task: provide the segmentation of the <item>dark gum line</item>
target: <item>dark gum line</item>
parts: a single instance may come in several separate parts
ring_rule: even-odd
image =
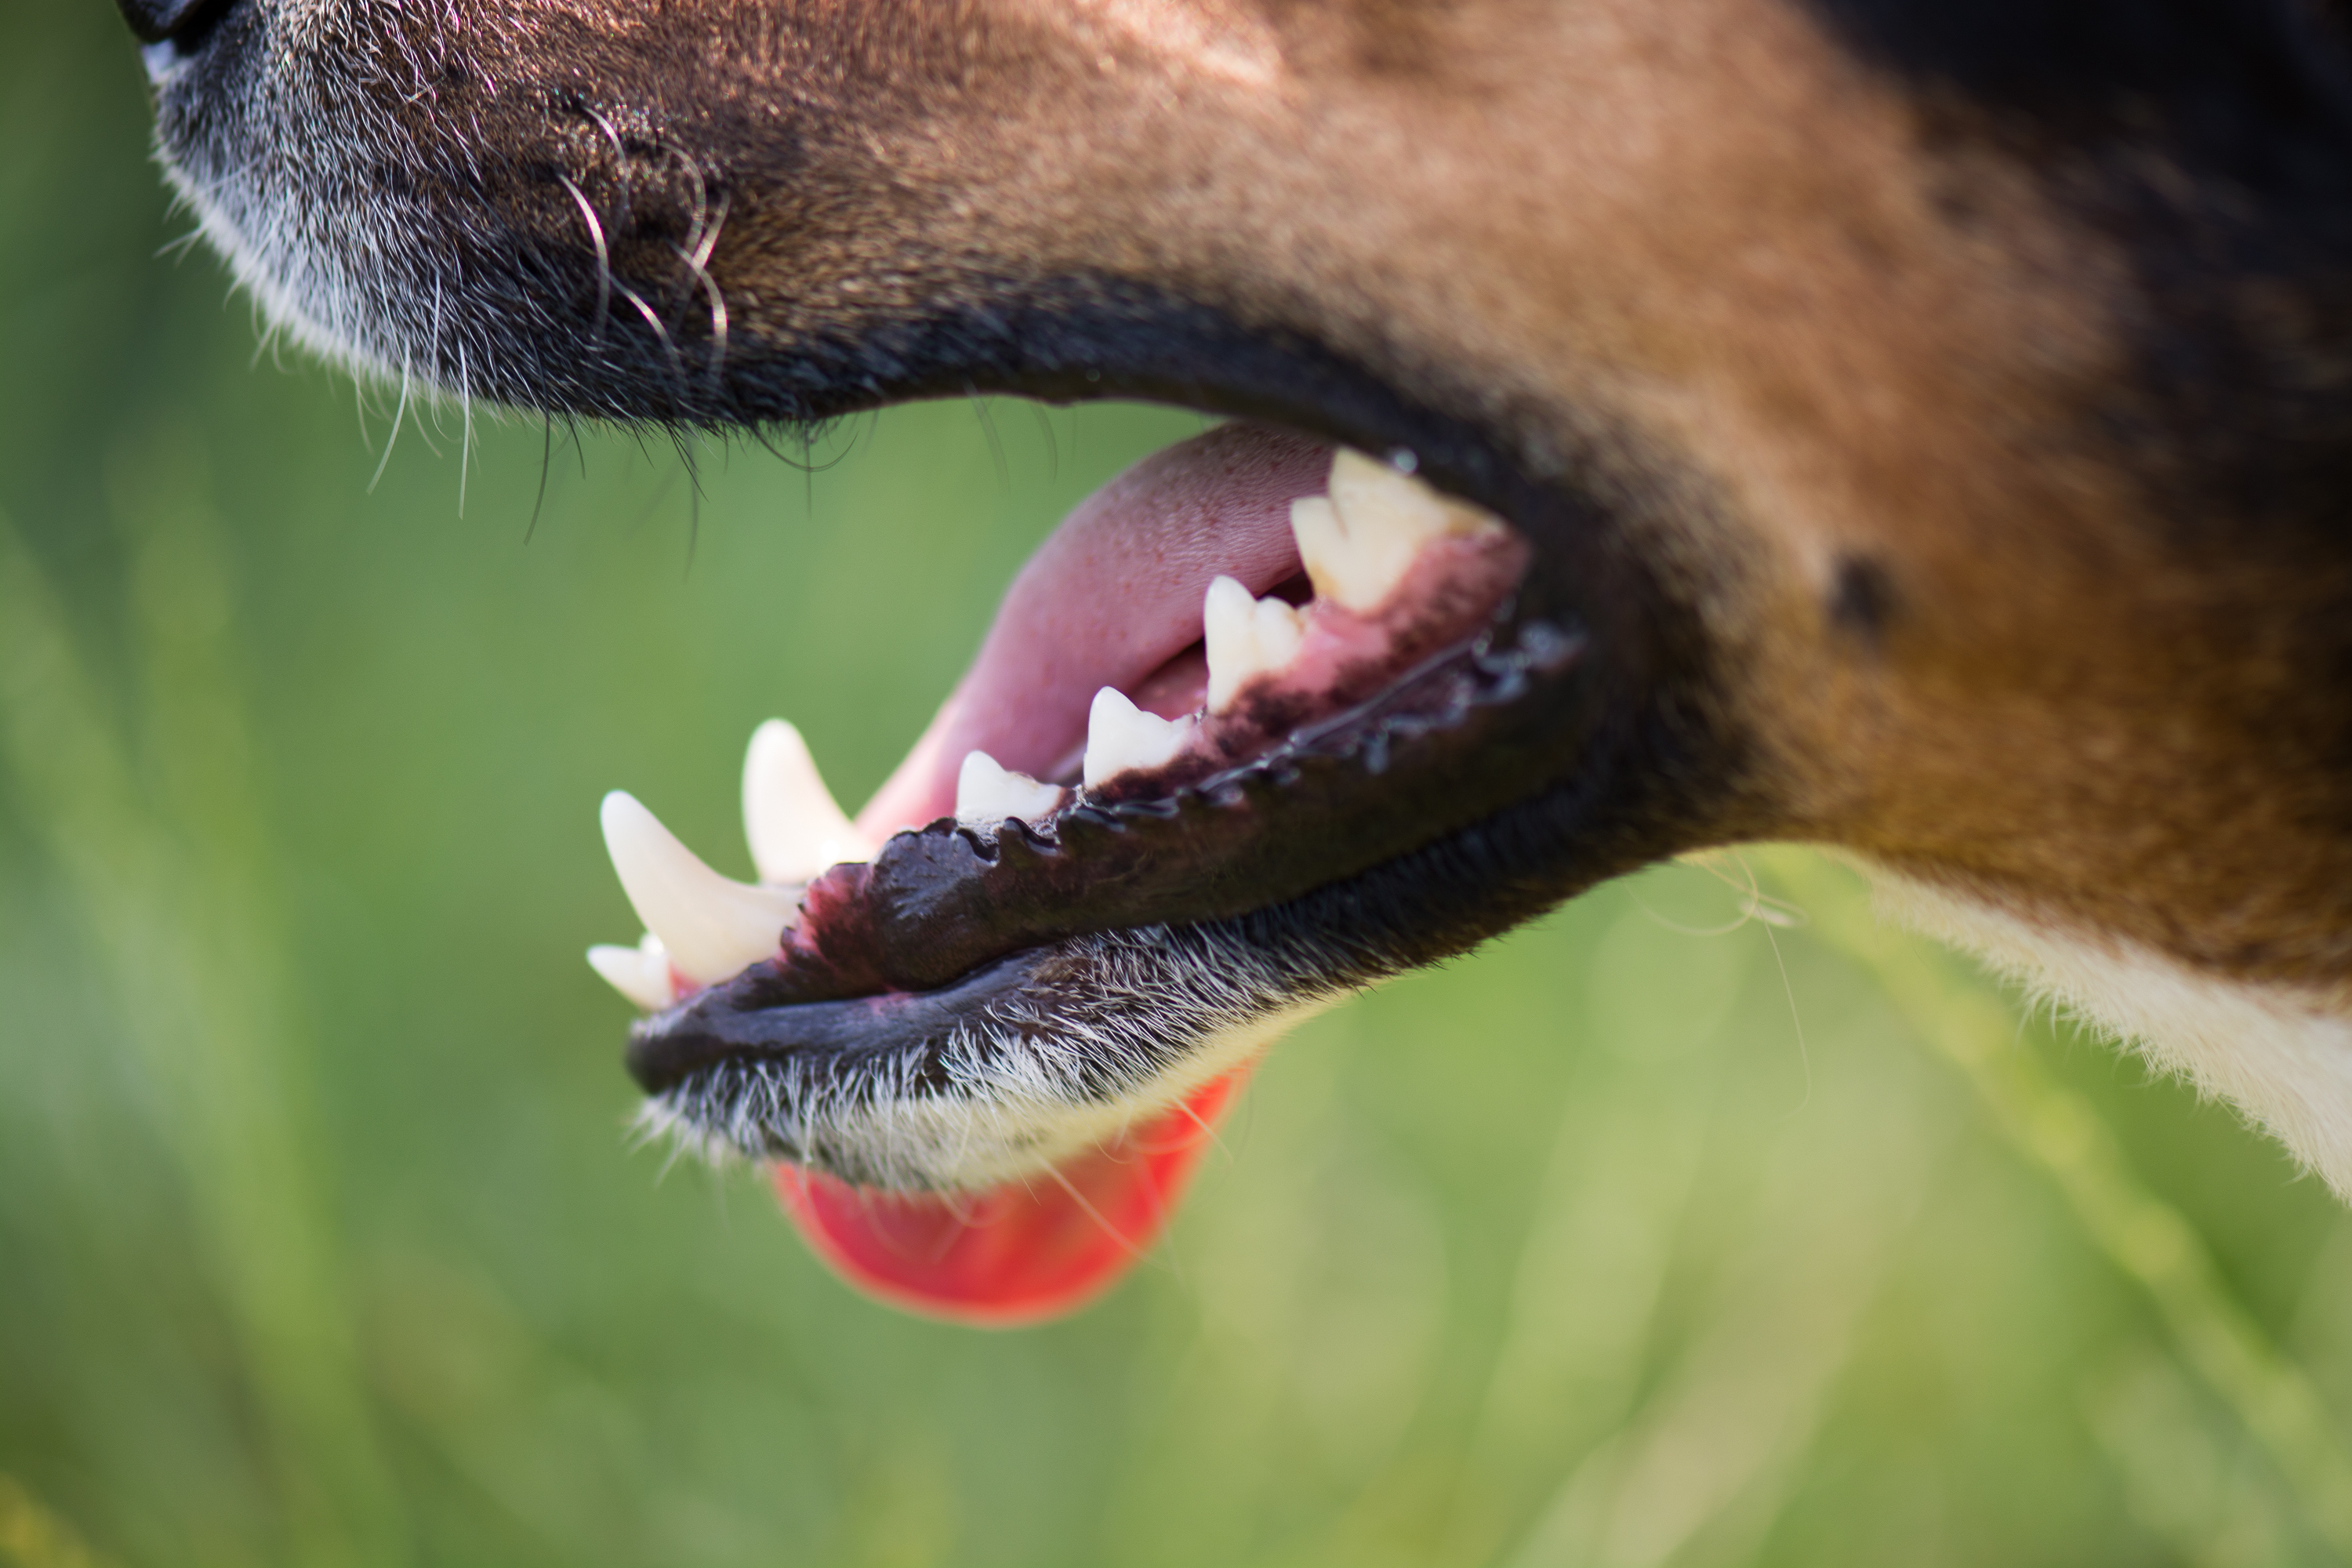
[[[847,1070],[866,1055],[903,1049],[911,1038],[941,1039],[953,1021],[996,998],[1024,992],[1034,966],[1053,961],[1056,942],[1079,933],[1040,927],[942,983],[823,994],[824,979],[845,980],[818,954],[790,976],[764,963],[635,1027],[627,1058],[631,1073],[648,1093],[660,1094],[732,1058],[814,1055]],[[1302,736],[1294,756],[1234,771],[1170,802],[1076,809],[1060,844],[1016,824],[997,837],[981,875],[1000,868],[1048,875],[1074,842],[1086,837],[1113,847],[1135,838],[1138,826],[1181,834],[1201,826],[1201,814],[1231,809],[1208,798],[1231,786],[1246,805],[1292,798],[1302,788],[1341,784],[1343,795],[1370,794],[1391,825],[1421,809],[1410,797],[1398,808],[1381,774],[1418,740],[1424,754],[1455,746],[1484,758],[1496,755],[1495,719],[1517,714],[1542,724],[1559,716],[1559,697],[1582,702],[1591,684],[1580,679],[1586,639],[1540,623],[1521,623],[1522,638],[1536,649],[1485,657],[1508,672],[1482,696],[1394,735],[1376,712],[1337,715],[1323,728],[1326,740],[1356,731],[1345,747],[1318,754]],[[1196,923],[1286,903],[1288,893],[1278,889],[1238,899],[1231,910],[1181,906],[1161,895],[1146,899],[1152,908],[1095,922],[1097,928]],[[961,846],[977,857],[983,841],[972,831],[940,824],[893,841],[928,849]],[[863,867],[848,868],[836,893],[847,921],[877,907]],[[1321,864],[1318,885],[1356,874],[1353,868],[1332,872],[1328,856],[1317,849],[1304,858]],[[1458,647],[1431,658],[1415,678],[1467,661]],[[1303,808],[1310,824],[1329,822],[1335,814],[1310,800]]]
[[[1262,680],[1216,720],[1210,749],[1188,751],[1165,768],[1130,771],[1090,790],[1063,780],[1072,797],[1051,816],[1036,822],[1007,817],[986,833],[947,817],[893,836],[870,861],[832,868],[806,889],[801,918],[783,935],[784,972],[801,982],[777,1006],[921,990],[958,981],[972,970],[912,970],[845,958],[856,939],[826,928],[838,921],[851,932],[874,933],[879,924],[865,906],[877,897],[874,868],[898,842],[944,833],[961,834],[982,868],[1003,865],[1003,846],[1016,836],[1039,855],[1062,858],[1078,847],[1063,842],[1063,824],[1111,820],[1129,832],[1178,811],[1180,795],[1223,795],[1292,754],[1327,750],[1327,742],[1378,722],[1384,708],[1404,702],[1444,667],[1472,658],[1510,625],[1517,584],[1526,578],[1533,551],[1515,530],[1498,540],[1475,541],[1475,551],[1423,593],[1368,613],[1339,612],[1387,639],[1379,651],[1339,667],[1328,684],[1309,690]],[[1090,920],[1080,918],[1033,934],[1043,940],[1133,922]],[[1011,949],[993,943],[971,955],[974,966],[991,963]],[[1068,906],[1083,911],[1082,892]],[[1365,749],[1342,743],[1349,756]],[[1303,574],[1283,585],[1305,584]]]

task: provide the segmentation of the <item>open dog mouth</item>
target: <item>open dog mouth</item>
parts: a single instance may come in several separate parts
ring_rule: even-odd
[[[1015,1321],[1065,1310],[1110,1284],[1153,1238],[1239,1079],[1273,1034],[1347,990],[1436,955],[1360,877],[1456,832],[1493,806],[1463,775],[1502,717],[1577,661],[1573,630],[1517,611],[1530,546],[1500,519],[1423,481],[1408,451],[1378,458],[1262,426],[1230,424],[1144,460],[1076,510],[1019,574],[972,666],[896,773],[854,821],[832,800],[796,731],[772,721],[753,736],[743,781],[746,829],[761,882],[745,886],[709,870],[628,795],[608,796],[603,823],[616,870],[648,933],[638,946],[593,949],[595,969],[651,1015],[635,1027],[628,1058],[655,1126],[712,1151],[779,1160],[786,1205],[821,1253],[862,1284],[911,1306],[981,1321]]]

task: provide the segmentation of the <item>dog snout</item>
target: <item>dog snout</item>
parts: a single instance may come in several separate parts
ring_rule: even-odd
[[[134,34],[148,46],[170,44],[185,52],[198,47],[237,0],[118,0],[121,11]]]

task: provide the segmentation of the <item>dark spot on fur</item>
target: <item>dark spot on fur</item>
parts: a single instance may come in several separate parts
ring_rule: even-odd
[[[1838,631],[1857,639],[1874,652],[1883,644],[1888,626],[1899,609],[1892,579],[1883,564],[1867,556],[1848,555],[1840,560],[1825,608],[1829,622]]]

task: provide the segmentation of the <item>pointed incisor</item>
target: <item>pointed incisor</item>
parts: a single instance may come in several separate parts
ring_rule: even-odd
[[[1063,792],[1060,787],[1004,768],[984,751],[975,749],[967,754],[960,769],[954,815],[960,822],[974,826],[995,827],[1010,817],[1034,823],[1050,816],[1060,805]]]
[[[1360,614],[1376,610],[1402,581],[1424,543],[1449,535],[1469,535],[1502,527],[1499,521],[1470,506],[1446,498],[1423,481],[1358,452],[1343,448],[1335,453],[1327,496],[1301,498],[1292,502],[1293,534],[1317,594]]]
[[[781,720],[767,721],[755,731],[747,753],[742,782],[742,803],[746,834],[753,862],[763,883],[803,884],[836,863],[870,858],[877,846],[859,834],[821,778],[806,743],[795,727]]]
[[[1238,580],[1221,575],[1210,584],[1203,605],[1203,637],[1209,674],[1205,705],[1213,714],[1226,711],[1241,688],[1257,675],[1284,668],[1296,655],[1305,636],[1306,616],[1300,610],[1274,596],[1255,600]]]
[[[1083,784],[1092,788],[1127,771],[1164,766],[1181,752],[1193,727],[1191,719],[1170,721],[1139,710],[1127,696],[1107,686],[1097,692],[1090,710],[1087,740],[1082,768]]]
[[[637,947],[602,944],[589,948],[586,958],[597,973],[635,1005],[648,1012],[658,1012],[673,1005],[677,998],[667,953],[658,938],[647,931]]]
[[[714,984],[775,952],[783,929],[793,921],[797,908],[797,894],[734,881],[710,869],[629,795],[615,790],[604,799],[602,823],[607,847],[625,890],[645,927],[662,942],[677,973],[699,984]]]

